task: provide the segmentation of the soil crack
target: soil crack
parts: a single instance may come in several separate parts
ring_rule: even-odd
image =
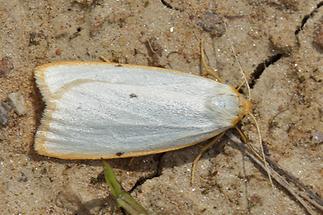
[[[323,1],[321,2],[319,2],[316,7],[317,8],[315,8],[308,14],[304,15],[303,19],[302,20],[300,25],[296,28],[295,33],[296,37],[299,33],[299,32],[303,30],[303,28],[309,19],[314,16],[314,15],[318,10],[319,8],[323,6]]]
[[[161,176],[162,172],[162,158],[164,154],[163,152],[162,154],[158,154],[156,160],[157,158],[157,167],[155,171],[150,175],[143,177],[139,178],[135,184],[128,192],[131,193],[148,180]]]
[[[275,63],[283,57],[283,55],[282,53],[278,53],[269,57],[265,60],[259,64],[257,66],[252,74],[251,73],[250,81],[249,86],[250,84],[250,88],[253,88],[256,82],[261,76],[267,67],[274,64]],[[316,12],[318,12],[318,9],[323,6],[323,1],[322,1],[317,4],[317,6],[308,14],[304,15],[303,19],[301,20],[301,24],[298,26],[297,27],[295,31],[295,35],[298,42],[298,35],[303,29],[303,28],[311,17],[313,17]]]
[[[170,3],[165,0],[161,0],[161,3],[166,7],[172,10],[181,11],[182,11],[182,9],[172,6]]]
[[[257,66],[252,74],[251,74],[249,86],[251,87],[249,88],[253,88],[256,82],[261,76],[267,67],[274,64],[283,57],[283,54],[279,53],[274,55],[273,55],[269,57],[265,60],[259,64]]]

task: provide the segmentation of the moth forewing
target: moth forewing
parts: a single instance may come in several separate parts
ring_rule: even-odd
[[[41,66],[35,70],[36,81],[47,106],[40,126],[37,132],[35,142],[35,149],[39,154],[66,159],[92,159],[130,157],[158,153],[186,147],[211,138],[232,127],[250,110],[250,103],[241,96],[236,90],[229,86],[209,79],[176,71],[152,67],[94,62],[59,62]]]

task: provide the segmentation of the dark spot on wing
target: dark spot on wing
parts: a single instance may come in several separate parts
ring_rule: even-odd
[[[123,65],[121,64],[116,64],[113,66],[118,67],[123,67]]]
[[[132,93],[128,95],[130,96],[128,97],[133,98],[137,98],[138,96],[136,94]]]

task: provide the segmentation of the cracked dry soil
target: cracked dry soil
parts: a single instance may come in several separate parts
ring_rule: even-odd
[[[250,83],[253,111],[259,122],[267,155],[319,196],[323,196],[323,146],[322,101],[323,57],[323,1],[295,0],[185,1],[181,0],[141,1],[76,0],[36,1],[0,0],[0,101],[5,101],[9,93],[20,92],[25,99],[26,113],[22,117],[10,110],[7,124],[0,128],[0,214],[113,214],[120,214],[102,179],[101,161],[66,161],[39,156],[32,150],[33,138],[41,117],[44,106],[34,82],[33,70],[38,65],[59,60],[99,60],[100,55],[114,62],[165,67],[196,74],[200,71],[199,39],[204,39],[204,46],[210,65],[216,68],[226,83],[237,86],[241,83],[239,65],[231,49],[231,42]],[[265,174],[238,150],[227,146],[228,139],[224,138],[220,143],[203,156],[199,163],[195,185],[190,186],[191,165],[204,143],[178,151],[138,158],[113,160],[112,164],[125,189],[129,191],[153,214],[306,214],[304,208],[280,186],[271,187]],[[241,128],[255,147],[258,141],[255,127],[248,117],[241,122]],[[247,93],[244,87],[241,92]]]

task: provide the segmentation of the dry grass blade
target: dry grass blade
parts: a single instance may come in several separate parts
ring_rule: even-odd
[[[315,193],[311,191],[299,182],[295,182],[295,177],[292,176],[288,173],[280,168],[279,172],[272,166],[279,166],[267,158],[266,158],[266,162],[270,164],[268,167],[270,169],[271,177],[281,186],[297,200],[304,208],[309,214],[313,215],[318,214],[313,208],[323,213],[323,200],[319,197],[313,194]],[[265,166],[264,162],[260,153],[255,150],[248,147],[240,141],[240,139],[231,133],[225,135],[227,135],[233,143],[232,147],[237,148],[242,151],[254,162],[261,168],[266,172],[267,167]],[[292,181],[289,180],[294,178]]]

